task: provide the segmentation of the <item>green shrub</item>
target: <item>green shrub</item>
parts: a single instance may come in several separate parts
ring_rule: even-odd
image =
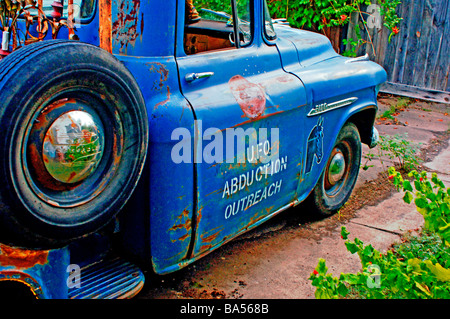
[[[328,274],[325,259],[320,259],[317,266],[309,278],[316,289],[315,298],[368,298],[379,299],[383,298],[430,299],[450,298],[450,191],[434,173],[429,180],[425,172],[419,173],[413,170],[408,176],[413,179],[413,183],[403,177],[391,167],[389,171],[389,178],[397,188],[405,193],[403,200],[407,203],[414,202],[418,210],[424,218],[424,232],[418,237],[412,237],[407,242],[396,245],[385,253],[381,253],[370,245],[366,245],[356,237],[352,242],[348,238],[349,233],[344,226],[341,230],[341,236],[345,241],[346,248],[352,254],[357,253],[361,261],[362,271],[355,274],[350,273],[342,274],[338,277]]]

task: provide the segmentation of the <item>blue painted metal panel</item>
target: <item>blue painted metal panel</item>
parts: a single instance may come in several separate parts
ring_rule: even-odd
[[[150,141],[147,159],[147,168],[146,173],[141,179],[141,185],[149,185],[144,189],[138,189],[137,192],[143,192],[142,196],[132,198],[127,206],[126,211],[135,215],[136,223],[127,222],[124,236],[128,237],[132,234],[133,242],[127,243],[145,255],[141,257],[148,261],[152,256],[154,267],[156,271],[168,264],[174,264],[186,258],[189,247],[192,229],[191,225],[194,211],[194,171],[192,163],[175,164],[171,157],[172,148],[176,145],[177,140],[172,140],[172,132],[177,128],[182,127],[189,131],[193,144],[194,132],[194,118],[190,107],[179,91],[178,80],[178,74],[174,58],[141,58],[125,56],[118,56],[127,67],[134,75],[141,88],[149,115]],[[144,223],[149,230],[136,235],[136,229],[140,223]],[[150,242],[152,247],[145,248]],[[127,219],[126,213],[122,218]]]
[[[195,244],[193,251],[194,257],[201,255],[233,237],[236,233],[247,229],[287,204],[295,201],[297,197],[296,191],[300,174],[300,165],[303,151],[302,146],[298,141],[302,137],[300,109],[306,107],[307,102],[305,89],[301,81],[295,76],[283,71],[276,47],[267,45],[262,38],[261,24],[255,23],[253,42],[249,47],[210,52],[187,56],[182,50],[178,51],[178,62],[182,92],[193,107],[197,121],[196,129],[200,134],[196,144],[197,202],[197,218]],[[240,154],[236,146],[240,141],[232,136],[253,129],[253,138],[260,144],[260,159],[251,163],[253,149],[248,142]],[[188,83],[184,78],[188,73],[215,72],[212,77]],[[207,158],[208,147],[217,146],[214,158]],[[262,16],[260,2],[255,2],[255,17]],[[267,130],[267,144],[260,134]],[[183,48],[182,40],[179,36],[177,48]],[[230,155],[224,153],[217,155],[222,150],[232,151]],[[264,143],[270,152],[264,153]],[[272,129],[277,129],[275,134]]]
[[[112,3],[112,35],[113,53],[128,56],[140,56],[144,57],[157,56],[174,56],[175,23],[177,15],[176,10],[176,1],[167,1],[155,0],[150,3],[138,0],[114,0]]]

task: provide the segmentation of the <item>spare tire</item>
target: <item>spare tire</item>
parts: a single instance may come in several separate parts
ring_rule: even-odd
[[[109,222],[130,197],[142,171],[147,151],[148,137],[148,120],[144,101],[136,81],[123,64],[110,54],[96,46],[74,41],[51,40],[32,44],[16,51],[0,61],[0,125],[2,132],[0,139],[0,242],[35,248],[61,246],[73,239],[95,231]]]

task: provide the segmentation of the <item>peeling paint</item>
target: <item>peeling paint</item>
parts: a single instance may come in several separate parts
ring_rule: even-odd
[[[189,219],[182,223],[174,225],[170,228],[169,227],[169,231],[175,231],[181,229],[185,229],[189,231],[191,228],[191,219]]]
[[[134,45],[135,42],[139,35],[138,29],[138,23],[140,7],[140,0],[134,0],[130,1],[122,0],[118,0],[115,5],[117,8],[118,12],[112,24],[112,34],[113,42],[114,46],[119,46],[119,53],[125,53],[128,45]],[[139,27],[141,31],[143,28],[143,23]]]
[[[169,85],[165,83],[168,79],[169,75],[169,71],[164,64],[155,62],[156,63],[147,63],[146,65],[149,69],[150,73],[154,74],[155,73],[157,74],[157,78],[153,80],[152,86],[151,90],[159,92],[163,92],[164,87],[166,90],[166,99],[155,104],[154,108],[155,110],[160,106],[164,105],[170,101],[171,93]],[[183,110],[184,112],[184,107]]]
[[[228,83],[231,91],[237,102],[243,111],[245,116],[251,119],[255,119],[260,117],[264,113],[266,106],[266,99],[264,91],[259,85],[250,82],[241,76],[237,75],[231,78]]]
[[[0,244],[0,265],[4,267],[9,266],[13,266],[18,269],[23,269],[30,268],[38,264],[43,265],[47,263],[48,251],[36,250],[26,250],[18,248],[15,248]]]
[[[148,66],[151,73],[156,73],[160,75],[159,79],[155,80],[153,84],[152,90],[161,90],[164,86],[166,84],[164,84],[167,80],[169,75],[169,71],[168,70],[164,64],[155,62],[156,63],[146,63],[146,66]]]
[[[217,240],[218,236],[222,231],[222,229],[219,229],[219,230],[212,234],[208,236],[203,235],[199,236],[201,237],[202,245],[200,249],[200,251],[208,250],[212,248],[214,246],[213,241]]]
[[[169,231],[174,232],[184,229],[186,230],[186,234],[185,234],[178,238],[171,241],[174,242],[179,241],[183,241],[189,238],[191,233],[192,225],[192,220],[189,218],[190,212],[187,208],[182,211],[181,215],[177,217],[177,221],[178,223],[173,225],[169,230]],[[183,222],[181,222],[185,219],[187,219]]]
[[[111,20],[111,1],[105,0],[99,0],[99,31],[100,47],[112,54],[112,42],[111,35],[112,31]]]

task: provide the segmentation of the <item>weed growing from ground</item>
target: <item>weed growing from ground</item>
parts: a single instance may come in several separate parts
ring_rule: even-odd
[[[420,155],[420,147],[421,143],[416,143],[409,141],[407,133],[399,134],[393,136],[389,135],[380,135],[380,140],[378,146],[376,147],[377,153],[373,153],[371,149],[364,157],[366,161],[362,166],[362,169],[366,170],[374,166],[369,164],[373,159],[379,159],[385,170],[386,168],[384,161],[387,158],[394,161],[399,168],[409,172],[419,167],[422,162]]]

